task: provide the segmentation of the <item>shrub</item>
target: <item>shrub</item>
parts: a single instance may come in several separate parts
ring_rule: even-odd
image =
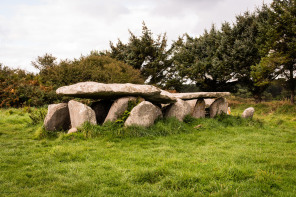
[[[24,71],[19,69],[11,69],[0,64],[0,107],[12,107],[35,106],[41,106],[45,104],[53,103],[55,101],[59,99],[59,98],[55,93],[52,86],[45,86],[41,84],[37,75],[30,73]]]
[[[50,64],[46,63],[42,63],[42,59],[47,58],[47,54],[43,57],[38,57],[38,63],[44,65],[38,65],[38,69],[40,69],[40,77],[43,84],[51,85],[57,88],[63,86],[86,81],[92,81],[104,83],[142,83],[144,82],[140,75],[140,71],[134,69],[130,66],[120,61],[118,61],[107,56],[101,55],[93,51],[90,55],[79,58],[72,61],[68,60],[62,60],[59,64],[55,63]]]

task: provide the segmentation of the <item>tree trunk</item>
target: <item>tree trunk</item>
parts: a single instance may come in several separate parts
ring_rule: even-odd
[[[295,102],[295,98],[294,100],[295,96],[295,91],[293,90],[291,90],[291,104],[294,104]]]
[[[290,80],[289,78],[290,84],[290,89],[291,93],[290,98],[291,104],[294,104],[295,102],[295,80],[293,74],[293,66],[291,66],[290,73]]]
[[[262,101],[262,97],[261,93],[256,93],[258,94],[254,95],[255,103],[261,103]]]

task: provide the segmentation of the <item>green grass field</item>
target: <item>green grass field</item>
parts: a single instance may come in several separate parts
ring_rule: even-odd
[[[195,119],[187,118],[186,123],[181,123],[173,119],[160,121],[154,126],[148,129],[138,128],[123,129],[112,125],[94,127],[85,124],[80,133],[67,135],[62,133],[56,134],[48,133],[44,134],[40,128],[41,124],[33,125],[25,109],[0,109],[0,196],[296,196],[296,107],[283,102],[274,102],[259,104],[244,104],[237,102],[231,102],[232,116],[221,116],[214,119]],[[249,106],[255,107],[255,117],[251,120],[241,119],[238,115]]]

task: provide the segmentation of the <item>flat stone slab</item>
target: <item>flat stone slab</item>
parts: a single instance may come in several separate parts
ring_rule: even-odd
[[[194,92],[190,93],[171,93],[172,95],[173,96],[179,99],[186,100],[196,99],[201,98],[216,98],[228,96],[230,95],[230,92]]]
[[[160,94],[146,97],[147,98],[143,97],[147,100],[152,102],[153,103],[160,103],[164,104],[173,103],[177,102],[177,98],[176,98],[170,93],[166,91],[162,90],[161,90]]]
[[[138,96],[143,98],[149,101],[159,103],[173,103],[177,101],[171,94],[151,85],[143,85],[127,83],[123,84],[108,84],[93,82],[81,82],[76,84],[75,84],[58,88],[56,91],[57,94],[62,95],[81,98],[105,99],[116,99],[121,97],[132,96]]]

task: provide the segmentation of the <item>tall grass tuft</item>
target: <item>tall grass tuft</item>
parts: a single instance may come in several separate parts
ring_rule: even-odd
[[[100,136],[104,136],[112,138],[116,138],[137,137],[146,137],[163,136],[185,132],[189,131],[189,125],[183,122],[181,122],[174,118],[170,118],[168,119],[158,120],[154,125],[148,128],[138,126],[124,127],[120,124],[112,122],[108,122],[103,125],[92,125],[89,123],[84,123],[82,127],[78,129],[87,138],[91,138]]]
[[[45,118],[47,113],[47,109],[45,108],[37,108],[29,111],[29,116],[31,120],[31,124],[36,125],[43,122]]]
[[[59,133],[54,131],[49,131],[45,130],[43,126],[39,126],[41,127],[37,127],[39,128],[35,131],[33,139],[41,140],[44,139],[53,139],[57,138]]]
[[[263,122],[259,121],[261,120],[247,118],[247,119],[237,115],[238,116],[231,116],[224,114],[223,114],[216,116],[215,119],[216,120],[221,124],[226,127],[232,126],[230,127],[239,126],[250,126],[261,127],[263,126]]]

